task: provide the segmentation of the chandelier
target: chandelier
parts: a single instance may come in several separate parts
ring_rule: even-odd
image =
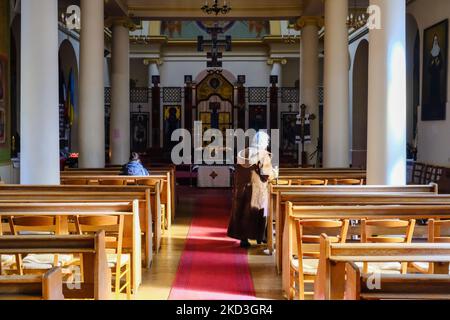
[[[366,25],[368,21],[366,16],[364,13],[360,14],[355,14],[351,13],[347,18],[347,25],[350,29],[354,29],[356,30]]]
[[[208,0],[206,0],[205,3],[205,5],[200,9],[207,14],[215,14],[216,16],[220,14],[227,14],[233,9],[227,4],[227,0],[224,0],[224,2],[223,6],[219,6],[218,1],[219,0],[214,0],[214,4],[211,6],[209,5]]]
[[[351,29],[357,30],[363,27],[367,24],[368,20],[368,16],[366,11],[362,9],[358,9],[356,5],[356,0],[355,0],[353,8],[350,13],[347,17],[347,26]]]

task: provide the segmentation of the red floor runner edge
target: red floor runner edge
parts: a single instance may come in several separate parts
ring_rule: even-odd
[[[226,234],[230,213],[231,193],[223,190],[196,190],[197,194],[188,195],[196,197],[193,208],[194,215],[174,283],[169,298],[171,300],[255,300],[255,292],[248,262],[247,250],[239,248],[239,242],[232,239],[227,238]]]

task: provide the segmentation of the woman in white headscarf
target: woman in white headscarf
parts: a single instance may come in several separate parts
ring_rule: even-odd
[[[272,166],[271,154],[267,151],[270,139],[267,133],[260,131],[254,137],[251,147],[239,152],[234,181],[233,200],[232,214],[228,229],[228,236],[235,239],[241,240],[241,247],[246,248],[250,247],[249,239],[261,243],[266,240],[266,230],[268,206],[268,199],[269,195],[268,186],[269,181],[275,178],[275,171]]]

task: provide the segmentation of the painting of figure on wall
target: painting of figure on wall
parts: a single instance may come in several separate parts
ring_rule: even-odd
[[[181,128],[181,106],[165,106],[164,109],[164,145],[167,150],[171,150],[173,146],[177,145],[177,142],[171,142],[172,133],[176,130]]]
[[[281,115],[282,132],[281,137],[281,151],[283,155],[292,156],[296,156],[298,151],[298,145],[296,142],[296,138],[300,133],[300,127],[297,123],[297,117],[298,113],[290,112],[283,112]]]
[[[448,47],[448,19],[429,28],[424,31],[423,74],[422,121],[428,121],[446,120],[446,114],[447,93]]]
[[[258,106],[250,106],[249,109],[249,128],[258,131],[262,130],[267,129],[267,107],[264,105],[260,105]]]
[[[146,152],[148,145],[148,139],[149,117],[149,113],[131,113],[131,147],[134,152]]]

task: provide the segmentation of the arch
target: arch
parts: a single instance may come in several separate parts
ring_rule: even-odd
[[[73,100],[74,116],[72,125],[69,131],[69,149],[73,151],[77,151],[78,147],[78,99],[79,95],[78,94],[79,90],[78,75],[79,72],[76,52],[70,40],[66,39],[61,42],[59,49],[59,56],[60,78],[62,75],[63,79],[60,79],[60,84],[63,82],[67,88],[69,88],[70,78],[72,79],[73,83]]]
[[[237,81],[236,77],[229,71],[224,69],[221,70],[221,75],[229,82],[232,84],[236,83]],[[203,71],[199,73],[195,79],[195,83],[199,83],[206,78],[211,70],[203,70]]]
[[[367,160],[367,135],[368,113],[368,68],[369,46],[369,42],[364,39],[359,44],[355,56],[353,71],[353,108],[352,117],[353,121],[352,156],[352,163],[354,167],[366,168]]]
[[[407,95],[407,143],[410,145],[414,145],[417,137],[418,115],[418,108],[420,104],[420,62],[421,52],[420,50],[421,42],[419,29],[417,21],[413,15],[407,13],[406,20],[406,49]],[[412,153],[410,148],[408,148],[408,158],[412,158],[416,155]]]

